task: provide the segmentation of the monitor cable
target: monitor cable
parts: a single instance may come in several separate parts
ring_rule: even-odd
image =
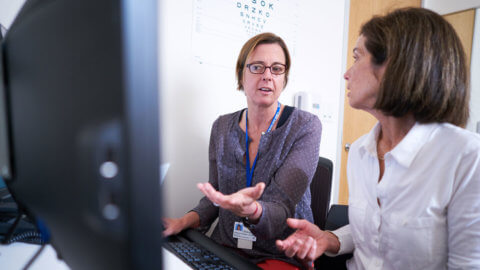
[[[34,255],[27,263],[22,270],[26,270],[30,268],[30,267],[33,263],[39,256],[46,246],[46,244],[42,244],[41,246]]]
[[[16,235],[10,238],[8,242],[7,240],[7,244],[10,244],[16,242],[24,242],[32,244],[40,244],[38,245],[46,244],[43,240],[41,234],[37,232],[33,231],[28,231]]]
[[[19,223],[21,220],[23,215],[21,211],[19,210],[20,211],[13,224],[8,231],[2,243],[3,244],[12,243],[10,242],[13,237],[13,235],[17,228]]]
[[[16,217],[12,225],[11,225],[1,243],[4,244],[9,244],[20,241],[32,244],[41,244],[48,243],[49,239],[45,239],[42,234],[42,233],[33,228],[27,231],[21,231],[25,229],[20,229],[20,231],[18,234],[17,232],[23,219],[25,223],[26,215],[20,210]],[[21,226],[26,226],[23,222]]]

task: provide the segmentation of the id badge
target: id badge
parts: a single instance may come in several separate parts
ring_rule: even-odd
[[[256,236],[252,234],[250,230],[241,222],[236,222],[234,223],[233,234],[233,238],[237,238],[238,239],[237,246],[238,248],[245,249],[252,249],[253,244],[256,240]]]

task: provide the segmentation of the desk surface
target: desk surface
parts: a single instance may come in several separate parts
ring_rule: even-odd
[[[2,267],[2,269],[17,270],[23,269],[28,262],[34,255],[40,247],[39,245],[28,244],[24,243],[13,243],[8,245],[0,245],[0,264]],[[32,270],[42,270],[46,269],[59,270],[67,270],[70,268],[62,261],[57,259],[56,251],[49,245],[47,245],[40,255],[31,266],[29,269]]]
[[[23,269],[26,264],[38,250],[41,246],[22,243],[13,243],[9,245],[0,245],[0,263],[1,269],[16,270]],[[48,244],[46,247],[28,270],[43,270],[47,269],[56,270],[69,270],[70,268],[61,260],[57,259],[56,251]],[[162,247],[163,263],[163,269],[177,269],[181,270],[186,269],[191,269],[189,266],[169,251]]]

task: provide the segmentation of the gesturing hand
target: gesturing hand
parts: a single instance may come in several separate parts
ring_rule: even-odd
[[[313,261],[323,254],[326,250],[337,254],[340,244],[337,237],[331,233],[320,230],[317,226],[305,220],[292,219],[288,218],[287,221],[288,226],[294,229],[297,229],[297,231],[284,240],[277,240],[276,243],[278,249],[285,252],[288,257],[292,257],[295,256],[301,260],[306,261]]]
[[[256,203],[256,200],[259,199],[262,194],[266,184],[262,183],[259,183],[253,187],[244,188],[235,193],[229,195],[225,195],[220,192],[216,191],[210,183],[200,183],[196,185],[205,195],[209,200],[220,207],[230,211],[236,215],[242,217],[247,217],[251,218],[254,213],[256,217],[261,215],[258,214],[262,211],[260,204]]]

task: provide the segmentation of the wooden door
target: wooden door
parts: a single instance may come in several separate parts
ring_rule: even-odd
[[[464,11],[447,14],[443,16],[453,27],[457,33],[462,43],[463,47],[465,51],[467,62],[468,63],[467,70],[470,70],[470,66],[472,46],[474,29],[475,13],[475,9],[470,9]]]
[[[384,14],[398,8],[411,6],[414,7],[421,7],[421,0],[350,0],[349,30],[348,39],[347,68],[351,66],[353,62],[353,55],[352,51],[356,42],[362,24],[370,19],[374,15]],[[349,104],[347,95],[345,93],[344,108],[343,131],[342,143],[343,147],[341,155],[341,160],[339,194],[339,204],[348,204],[348,188],[346,175],[347,153],[345,145],[353,142],[372,128],[377,121],[373,116],[363,111],[352,109]]]

